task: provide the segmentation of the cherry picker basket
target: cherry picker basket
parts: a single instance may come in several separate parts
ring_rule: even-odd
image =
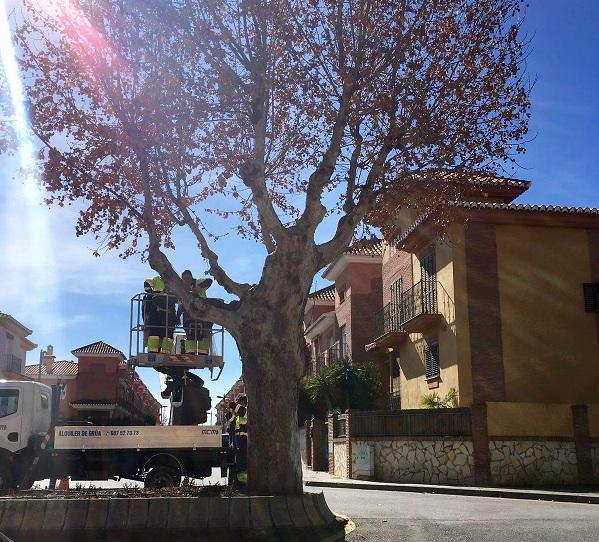
[[[132,297],[130,305],[130,322],[129,365],[133,367],[181,367],[189,369],[210,369],[211,380],[217,380],[221,375],[224,365],[224,327],[204,321],[187,322],[183,327],[169,307],[174,307],[177,301],[174,296],[164,293],[138,293]],[[157,324],[149,319],[149,303],[157,303],[163,307],[161,321]],[[219,370],[214,377],[214,369]]]

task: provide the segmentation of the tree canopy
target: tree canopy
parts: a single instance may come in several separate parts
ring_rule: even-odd
[[[405,204],[415,184],[432,188],[421,201],[433,211],[442,211],[447,200],[459,198],[459,185],[474,170],[499,171],[524,150],[522,143],[528,127],[530,86],[523,68],[527,45],[520,32],[522,0],[47,0],[23,0],[25,14],[17,19],[15,37],[32,132],[37,139],[48,202],[62,205],[75,201],[82,206],[76,233],[94,233],[106,249],[120,250],[125,257],[141,251],[191,315],[224,325],[238,342],[250,406],[270,416],[250,416],[250,478],[262,494],[301,492],[301,473],[295,429],[297,396],[306,350],[300,322],[314,275],[343,252],[366,215],[391,191],[397,205]],[[193,238],[212,275],[234,300],[195,299],[184,287],[166,252],[179,228]],[[264,244],[266,256],[258,284],[239,283],[222,264],[214,243],[222,233],[208,217],[222,219],[223,227]],[[10,102],[0,101],[0,152],[18,146]],[[317,230],[327,216],[336,221],[328,239],[316,241]],[[269,466],[259,477],[251,474],[261,463]],[[430,183],[447,177],[452,182]]]

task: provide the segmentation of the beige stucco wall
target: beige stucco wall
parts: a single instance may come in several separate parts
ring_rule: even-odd
[[[400,363],[401,367],[400,384],[402,409],[420,408],[423,395],[435,392],[443,396],[452,388],[458,389],[460,406],[464,401],[461,396],[458,368],[458,348],[456,316],[454,272],[454,253],[457,246],[461,253],[460,257],[463,261],[463,226],[451,226],[444,239],[438,240],[435,246],[438,288],[437,293],[438,309],[442,317],[440,324],[432,327],[423,333],[412,333],[400,349]],[[439,344],[440,372],[441,377],[438,388],[430,390],[425,379],[424,350],[426,340],[436,338]],[[414,283],[418,283],[421,279],[419,253],[412,256]],[[462,355],[466,354],[464,339],[469,345],[467,337],[460,337],[460,348]],[[461,261],[462,268],[459,269],[461,279],[465,280],[463,265]],[[471,392],[467,388],[466,401],[470,400]]]
[[[599,402],[594,404],[588,404],[588,412],[589,432],[591,437],[595,438],[599,438]]]
[[[586,230],[507,225],[499,225],[497,229],[497,242],[503,352],[507,402],[558,402],[572,404],[599,403],[599,350],[595,314],[584,312],[582,283],[591,281]]]
[[[544,403],[488,402],[487,406],[488,436],[557,437],[573,437],[573,432],[571,406],[567,404]]]

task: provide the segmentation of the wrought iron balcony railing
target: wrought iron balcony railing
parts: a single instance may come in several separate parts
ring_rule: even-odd
[[[375,338],[377,339],[393,332],[400,333],[415,332],[420,331],[418,322],[419,316],[431,316],[433,321],[438,314],[437,281],[421,281],[401,294],[400,303],[394,302],[388,303],[383,309],[375,313],[374,323],[375,329]],[[420,322],[425,326],[430,324],[426,322]]]
[[[383,309],[375,313],[375,337],[379,337],[393,331],[401,332],[401,305],[396,303],[388,303]]]
[[[12,354],[0,354],[0,369],[10,372],[20,374],[22,367],[22,360],[16,356]]]
[[[347,355],[345,344],[340,341],[338,341],[332,346],[312,359],[308,372],[309,375],[320,374],[324,369],[324,368],[332,365]]]
[[[438,313],[437,302],[437,281],[422,281],[402,293],[401,312],[401,325],[421,315],[433,315]]]

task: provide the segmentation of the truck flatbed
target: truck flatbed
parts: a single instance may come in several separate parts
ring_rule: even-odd
[[[191,449],[220,448],[222,444],[220,426],[201,425],[201,426],[61,426],[55,427],[54,438],[54,450],[105,450],[134,449],[138,450],[147,449]]]

